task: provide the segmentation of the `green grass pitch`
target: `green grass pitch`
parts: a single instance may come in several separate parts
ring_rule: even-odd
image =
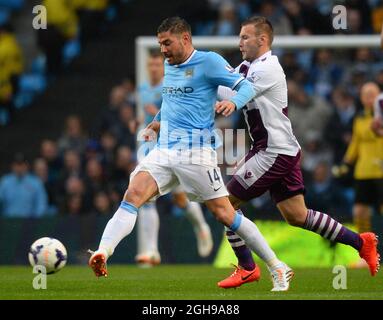
[[[371,277],[366,269],[362,270],[353,270],[347,269],[347,290],[335,290],[332,285],[335,275],[330,268],[309,268],[295,269],[295,275],[289,292],[275,293],[270,292],[272,284],[266,269],[262,264],[263,274],[259,282],[244,285],[237,289],[221,289],[217,287],[216,282],[231,273],[231,269],[214,268],[210,265],[163,265],[149,269],[144,269],[129,265],[109,265],[109,278],[97,279],[86,266],[67,266],[56,274],[47,276],[47,290],[35,290],[32,285],[33,279],[36,275],[32,273],[32,267],[12,266],[0,266],[0,300],[17,299],[27,300],[32,299],[85,299],[89,300],[96,299],[163,300],[200,300],[249,300],[272,300],[287,299],[291,300],[306,299],[332,300],[345,299],[383,299],[383,275],[379,274],[375,277]]]

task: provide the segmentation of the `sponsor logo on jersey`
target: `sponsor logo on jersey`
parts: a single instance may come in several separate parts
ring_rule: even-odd
[[[194,88],[192,87],[166,87],[164,86],[162,90],[163,94],[176,95],[189,94],[194,92]]]

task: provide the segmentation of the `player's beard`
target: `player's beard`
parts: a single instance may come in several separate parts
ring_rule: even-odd
[[[252,48],[252,50],[243,51],[242,54],[243,61],[244,60],[250,62],[251,62],[258,58],[259,56],[259,50],[254,48]]]
[[[183,62],[182,60],[183,56],[182,53],[178,53],[174,54],[175,53],[171,54],[171,55],[167,57],[165,56],[168,61],[169,64],[171,65],[175,65],[179,64]],[[168,59],[170,58],[171,60]]]

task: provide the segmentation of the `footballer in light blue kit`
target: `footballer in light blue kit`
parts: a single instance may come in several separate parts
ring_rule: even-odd
[[[214,108],[217,98],[217,89],[220,84],[224,84],[229,87],[236,90],[240,89],[242,84],[244,89],[251,92],[252,88],[247,88],[245,83],[242,83],[244,79],[241,75],[235,73],[226,60],[216,53],[212,52],[206,52],[194,50],[189,58],[184,62],[178,65],[172,65],[165,61],[165,76],[163,86],[163,100],[160,114],[161,122],[167,122],[167,126],[161,125],[159,144],[159,148],[172,148],[178,143],[189,147],[205,145],[210,146],[210,141],[194,141],[202,136],[198,130],[203,130],[213,135],[215,112]],[[242,107],[240,99],[235,96],[234,103]]]
[[[149,202],[141,207],[138,214],[137,229],[137,241],[138,247],[135,259],[138,264],[144,266],[151,266],[159,264],[161,260],[160,253],[158,249],[159,217],[155,202]],[[147,66],[148,80],[139,86],[138,92],[139,98],[139,105],[144,113],[144,123],[146,127],[151,121],[161,108],[162,100],[162,93],[164,70],[164,55],[159,51],[151,51],[147,61]],[[198,253],[202,257],[207,257],[211,252],[213,248],[213,241],[210,228],[204,217],[203,212],[199,203],[189,201],[181,186],[173,190],[172,197],[174,204],[178,207],[183,209],[185,216],[191,224],[196,237]],[[144,155],[151,151],[158,141],[148,141],[138,150],[145,151]]]
[[[235,105],[232,111],[240,108],[254,96],[253,86],[233,69],[224,58],[216,53],[192,50],[182,63],[174,63],[173,56],[165,50],[168,39],[165,38],[164,43],[160,45],[165,56],[165,75],[163,81],[162,102],[161,109],[156,118],[161,123],[158,144],[139,164],[136,169],[131,175],[132,180],[139,171],[148,171],[155,179],[159,188],[159,195],[166,194],[179,185],[181,185],[190,200],[202,202],[213,198],[227,196],[228,193],[222,179],[215,151],[215,137],[214,132],[215,104],[217,100],[217,89],[220,84],[236,90],[237,94],[231,98],[231,102]]]
[[[238,234],[255,253],[260,254],[260,248],[268,246],[255,224],[232,207],[217,162],[217,157],[211,139],[213,133],[215,112],[228,116],[245,105],[254,98],[255,94],[252,84],[234,71],[222,57],[215,53],[198,51],[193,48],[190,26],[186,21],[178,17],[173,17],[164,20],[158,28],[157,35],[161,51],[166,58],[161,110],[156,117],[159,121],[153,121],[147,128],[160,133],[158,144],[138,165],[130,177],[130,181],[120,206],[106,226],[97,251],[91,253],[89,264],[96,276],[107,276],[106,262],[122,239],[131,233],[135,225],[139,208],[148,201],[168,192],[181,185],[190,200],[203,202],[218,221]],[[217,91],[219,84],[236,90],[236,94],[229,100],[224,100],[216,103]],[[276,259],[273,252],[271,258]]]
[[[143,109],[144,115],[144,119],[143,119],[145,126],[149,124],[153,119],[161,107],[162,101],[162,89],[163,83],[162,83],[164,71],[164,60],[163,56],[160,52],[154,51],[150,53],[147,63],[148,80],[143,83],[138,87],[138,91],[139,105]]]
[[[150,86],[149,82],[145,82],[139,89],[140,100],[143,106],[148,105],[150,104],[154,106],[159,110],[161,106],[162,100],[162,82],[159,84],[155,86]],[[145,113],[144,123],[147,125],[152,121],[153,117],[154,116],[146,112]]]

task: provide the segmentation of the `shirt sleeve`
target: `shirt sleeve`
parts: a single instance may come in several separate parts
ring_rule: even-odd
[[[219,101],[224,100],[228,100],[233,97],[236,93],[236,91],[224,86],[219,86],[218,89],[217,97]]]
[[[257,97],[261,95],[265,91],[269,89],[278,83],[277,75],[270,71],[266,73],[266,70],[259,69],[261,70],[255,70],[250,74],[247,75],[247,80],[253,84],[253,87],[256,93],[255,97]]]
[[[249,102],[254,98],[255,94],[254,88],[253,87],[249,81],[245,80],[240,82],[237,86],[238,90],[237,94],[230,99],[236,106],[237,110],[241,109],[242,108]]]
[[[213,52],[209,52],[206,57],[204,68],[205,68],[205,75],[208,81],[213,84],[218,86],[220,85],[231,88],[233,90],[240,82],[244,80],[244,79],[240,74],[236,73],[234,68],[232,68],[228,62],[221,56]]]

